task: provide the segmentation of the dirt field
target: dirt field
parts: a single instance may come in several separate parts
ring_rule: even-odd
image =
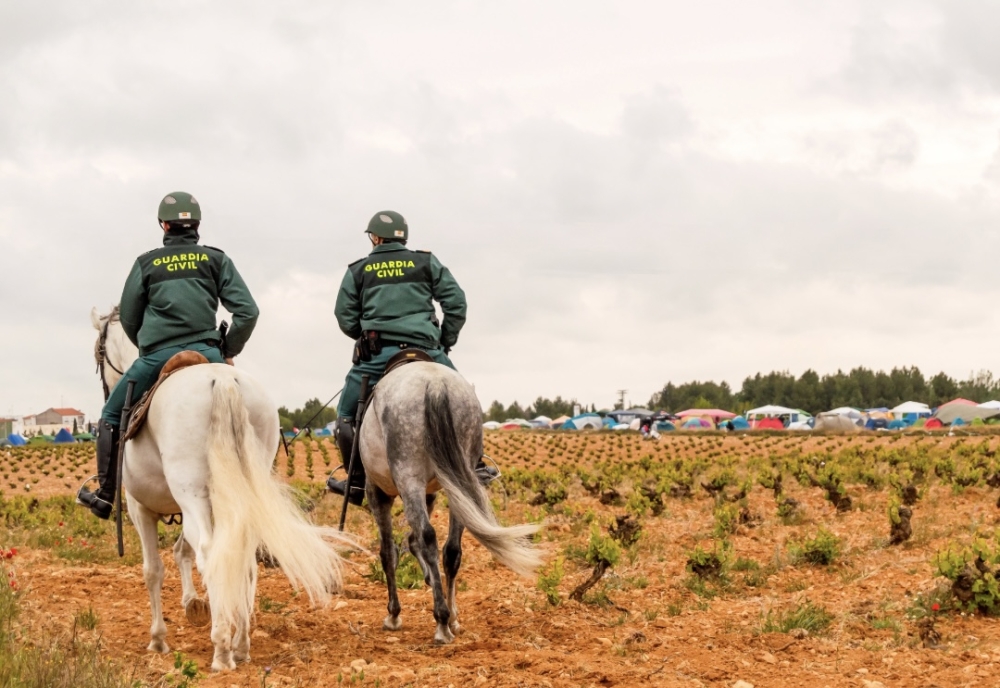
[[[434,647],[430,593],[424,586],[401,591],[404,628],[396,633],[380,629],[387,600],[374,553],[375,529],[367,513],[353,507],[349,527],[374,552],[353,554],[345,591],[327,609],[311,610],[276,570],[261,568],[251,663],[231,673],[208,675],[212,649],[207,629],[188,627],[179,604],[180,583],[168,549],[179,528],[163,527],[168,644],[201,669],[201,686],[359,685],[374,686],[731,686],[741,681],[758,686],[994,686],[1000,660],[1000,628],[994,618],[961,606],[931,561],[936,552],[982,539],[987,564],[994,564],[999,474],[995,454],[1000,436],[886,435],[835,436],[675,434],[650,443],[633,434],[517,432],[488,432],[486,452],[505,470],[504,485],[491,488],[503,521],[545,523],[540,543],[550,554],[547,591],[496,566],[480,545],[466,535],[459,601],[463,632],[451,646]],[[141,679],[153,682],[177,673],[175,657],[147,654],[149,611],[134,531],[129,530],[127,557],[116,559],[111,529],[62,500],[91,469],[91,448],[0,451],[5,523],[0,521],[0,547],[17,547],[11,564],[24,604],[26,631],[34,637],[71,632],[98,639],[110,657]],[[339,458],[331,442],[297,444],[291,461],[280,453],[276,471],[316,498],[316,520],[331,523],[340,504],[316,488]],[[569,599],[570,592],[590,575],[588,542],[609,542],[609,526],[626,514],[642,528],[637,543],[619,542],[620,558],[580,603]],[[901,482],[912,484],[920,497],[912,509],[912,537],[898,545],[889,545],[890,515]],[[806,542],[826,529],[830,563],[812,563]],[[718,568],[697,576],[688,560],[705,563],[696,553],[719,555]],[[80,615],[92,607],[98,616],[94,630],[81,630]],[[432,517],[442,541],[448,524],[445,508]],[[561,581],[552,568],[557,560],[565,571]],[[411,565],[401,574],[419,580]],[[774,476],[782,477],[776,498]]]

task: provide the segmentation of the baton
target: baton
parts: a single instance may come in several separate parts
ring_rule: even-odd
[[[125,438],[127,434],[131,418],[132,402],[133,393],[136,381],[130,378],[126,391],[126,397],[120,422],[122,439],[118,448],[114,507],[116,512],[116,525],[118,553],[119,557],[124,557],[123,530],[122,497],[124,452],[126,442]]]
[[[344,497],[339,526],[339,530],[343,532],[345,524],[353,475],[356,463],[359,457],[359,437],[368,394],[369,374],[362,374],[359,400],[355,415],[355,430],[352,442],[351,454],[346,468],[347,474]]]

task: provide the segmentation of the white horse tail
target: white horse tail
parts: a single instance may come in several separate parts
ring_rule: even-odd
[[[531,544],[531,537],[541,526],[528,524],[508,527],[499,526],[487,494],[474,471],[472,458],[465,455],[458,440],[454,416],[446,386],[429,385],[425,393],[425,419],[427,450],[434,465],[437,479],[446,493],[449,501],[449,509],[480,543],[488,549],[498,561],[520,575],[529,576],[543,563],[540,551]],[[474,426],[478,429],[480,421],[477,415]]]
[[[276,561],[295,588],[304,588],[313,603],[327,603],[332,592],[340,591],[342,561],[331,542],[353,545],[350,538],[331,528],[321,528],[310,523],[296,504],[290,487],[276,480],[271,473],[271,457],[254,432],[237,380],[226,374],[213,380],[209,457],[209,496],[213,513],[214,529],[203,574],[207,584],[212,584],[212,612],[225,622],[234,623],[239,618],[249,618],[253,611],[256,576],[256,551],[261,544]]]

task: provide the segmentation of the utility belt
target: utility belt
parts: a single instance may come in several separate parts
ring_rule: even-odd
[[[362,362],[367,362],[371,360],[373,356],[379,355],[385,346],[393,346],[403,350],[410,348],[419,348],[417,345],[407,342],[383,339],[377,331],[364,331],[359,339],[355,341],[354,352],[352,358],[352,362],[355,366]]]

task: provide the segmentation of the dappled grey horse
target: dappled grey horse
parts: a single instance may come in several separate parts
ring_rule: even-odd
[[[395,578],[398,556],[392,533],[392,505],[396,496],[401,496],[410,528],[409,549],[417,559],[434,597],[435,643],[450,643],[459,629],[456,596],[456,579],[461,562],[461,540],[465,527],[500,562],[521,575],[529,575],[541,564],[540,552],[533,547],[529,539],[538,529],[537,525],[499,526],[488,497],[473,469],[483,452],[482,409],[472,387],[455,371],[438,363],[414,362],[391,371],[378,383],[360,429],[360,454],[368,477],[366,495],[380,532],[380,555],[388,586],[388,614],[383,625],[386,630],[398,630],[402,625]],[[437,490],[446,492],[450,514],[449,533],[443,554],[448,596],[443,593],[439,569],[437,536],[429,517]]]

